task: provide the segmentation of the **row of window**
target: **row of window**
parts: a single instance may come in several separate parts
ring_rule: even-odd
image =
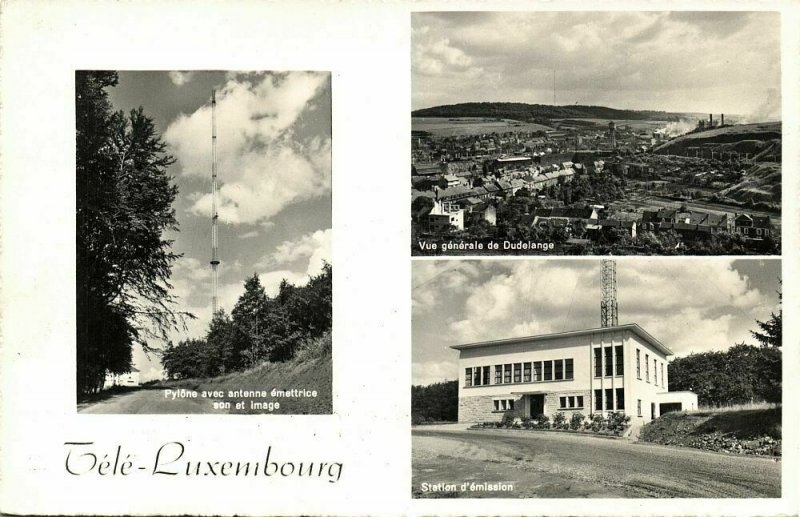
[[[666,387],[666,382],[664,374],[664,362],[658,363],[657,358],[654,358],[652,363],[653,369],[653,383],[658,386]],[[636,352],[636,370],[638,379],[642,379],[641,372],[641,350],[637,349]],[[649,354],[645,354],[644,364],[645,362],[645,378],[646,382],[650,383],[650,363]],[[659,375],[659,366],[660,368],[660,378]],[[660,385],[659,382],[659,377],[660,379]]]
[[[623,345],[611,346],[594,348],[594,377],[611,376],[620,376],[624,374]]]
[[[560,380],[574,380],[574,363],[573,358],[563,359],[498,365],[494,365],[494,382],[491,382],[491,366],[468,367],[465,371],[465,387],[474,386],[508,384],[524,382],[536,382]]]
[[[595,411],[601,411],[605,410],[609,411],[616,410],[624,410],[625,405],[624,390],[623,388],[608,388],[604,389],[594,389],[595,408],[594,406]]]
[[[514,410],[514,399],[498,399],[494,401],[494,411],[499,411]]]
[[[560,402],[559,409],[582,409],[584,406],[584,396],[561,396],[559,399]]]

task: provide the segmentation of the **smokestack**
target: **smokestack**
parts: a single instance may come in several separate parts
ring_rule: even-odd
[[[709,127],[713,127],[713,114],[709,114]]]
[[[724,126],[725,122],[724,124],[724,113],[722,113],[721,116],[721,126]]]

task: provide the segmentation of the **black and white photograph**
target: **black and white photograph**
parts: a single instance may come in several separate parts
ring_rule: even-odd
[[[782,433],[782,261],[720,258],[667,260],[662,258],[573,260],[553,258],[512,260],[413,260],[412,371],[412,497],[423,498],[775,498],[781,497]]]
[[[743,11],[491,12],[413,12],[411,18],[411,253],[417,255],[777,255],[781,252],[782,121],[780,13]]]
[[[77,287],[76,380],[78,413],[138,413],[331,414],[332,407],[331,119],[331,77],[329,72],[79,71],[75,73],[77,218]]]

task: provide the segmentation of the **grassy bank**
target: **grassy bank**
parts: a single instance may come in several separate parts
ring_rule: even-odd
[[[249,369],[212,378],[171,380],[158,383],[157,388],[182,388],[197,391],[222,392],[222,397],[214,397],[215,402],[226,402],[230,404],[229,412],[236,414],[332,414],[332,363],[330,334],[323,338],[316,340],[299,350],[296,358],[286,362],[264,362]],[[290,390],[289,395],[299,395],[290,391],[299,390],[316,391],[316,397],[306,396],[267,397],[238,395],[232,392],[238,390],[265,392]],[[250,402],[264,404],[268,407],[253,407]],[[243,407],[237,408],[237,403],[242,403]]]
[[[781,455],[781,408],[761,409],[714,409],[705,411],[669,413],[642,427],[639,440],[647,442],[697,448],[734,454]]]

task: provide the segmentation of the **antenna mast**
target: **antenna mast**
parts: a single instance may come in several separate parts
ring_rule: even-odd
[[[602,293],[601,310],[601,327],[618,326],[617,284],[616,277],[616,262],[612,259],[602,259],[602,284],[601,289]]]
[[[554,67],[553,72],[553,106],[556,106],[556,71]]]
[[[212,317],[218,312],[218,298],[217,294],[218,286],[218,266],[220,262],[218,259],[218,242],[217,227],[218,223],[217,202],[217,180],[216,157],[216,122],[215,111],[216,105],[215,94],[215,90],[212,90],[212,188],[212,257],[210,262],[212,269]]]

